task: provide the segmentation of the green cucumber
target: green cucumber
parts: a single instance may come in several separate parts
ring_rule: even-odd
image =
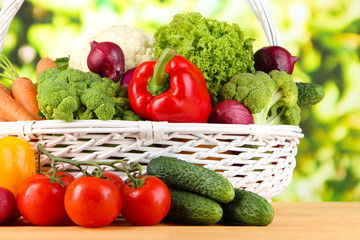
[[[296,83],[298,90],[298,98],[297,102],[300,107],[302,107],[310,105],[314,105],[321,101],[324,97],[325,94],[323,86],[315,83],[296,82]]]
[[[186,191],[170,189],[171,197],[171,206],[168,214],[165,219],[166,221],[170,221],[183,223],[191,225],[211,225],[216,223],[220,221],[223,215],[223,211],[220,204],[208,198],[192,193]]]
[[[222,203],[227,203],[233,200],[235,195],[234,188],[230,182],[225,177],[218,173],[198,165],[178,159],[166,157],[160,157],[151,160],[147,166],[147,173],[150,175],[154,175],[163,180],[168,187],[191,192],[201,195]]]
[[[274,217],[274,210],[270,203],[264,198],[255,193],[248,191],[239,189],[235,189],[235,197],[233,201],[229,203],[221,205],[223,209],[223,216],[222,221],[226,223],[237,225],[256,226],[265,226],[271,223]]]

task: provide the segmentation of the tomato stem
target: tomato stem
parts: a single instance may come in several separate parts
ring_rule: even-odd
[[[131,162],[128,169],[125,161],[120,159],[119,160],[95,162],[91,161],[79,161],[68,159],[63,158],[55,156],[49,152],[40,144],[37,145],[39,152],[43,153],[51,159],[51,167],[53,171],[53,176],[56,176],[56,172],[57,170],[55,164],[57,162],[67,163],[72,165],[76,167],[86,176],[91,176],[100,178],[104,178],[104,175],[101,166],[109,166],[118,171],[125,172],[130,181],[134,182],[134,187],[139,187],[144,184],[144,180],[137,177],[142,175],[142,169],[141,165],[137,162]],[[86,168],[83,168],[83,166],[92,166],[96,167],[91,174],[89,173]],[[117,166],[121,163],[122,167]]]

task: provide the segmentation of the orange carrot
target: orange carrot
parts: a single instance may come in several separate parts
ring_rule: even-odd
[[[4,92],[5,91],[0,91],[0,116],[6,116],[7,121],[23,121],[34,120],[34,117],[16,101]]]
[[[12,99],[12,96],[11,92],[4,84],[0,84],[0,92],[3,94],[5,94],[11,97]],[[7,113],[2,113],[0,110],[0,122],[2,122],[7,121],[6,114]]]
[[[0,91],[4,91],[6,93],[10,96],[12,97],[12,94],[9,88],[3,84],[1,82],[0,84]]]
[[[37,79],[39,74],[43,71],[48,69],[49,68],[56,68],[56,65],[54,61],[50,58],[42,58],[42,60],[41,58],[37,64],[36,69],[36,79]]]
[[[39,109],[37,100],[36,95],[37,97],[37,91],[35,86],[33,82],[29,79],[24,77],[20,77],[17,72],[15,68],[10,61],[5,55],[1,54],[0,57],[0,66],[9,74],[0,74],[0,76],[4,77],[12,81],[13,81],[11,88],[11,93],[13,97],[13,100],[17,102],[22,108],[26,110],[26,112],[32,114],[32,119],[41,120],[39,116]],[[14,121],[15,119],[10,119],[9,117],[5,117],[10,121]],[[18,120],[24,120],[22,119],[17,119]]]
[[[37,94],[37,90],[35,86],[31,80],[27,78],[23,77],[17,77],[13,82],[11,88],[11,92],[13,96],[14,99],[24,108],[30,113],[33,115],[36,120],[42,120],[39,116],[39,110],[37,98],[36,99]]]

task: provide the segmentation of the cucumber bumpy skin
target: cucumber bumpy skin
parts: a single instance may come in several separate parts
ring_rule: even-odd
[[[223,217],[222,221],[229,224],[247,226],[265,226],[269,225],[272,221],[274,217],[274,210],[270,203],[264,198],[255,193],[248,191],[239,189],[235,189],[235,197],[233,201],[229,203],[221,205],[223,209]]]
[[[170,189],[171,197],[171,206],[168,214],[165,219],[167,221],[171,221],[194,225],[211,225],[216,223],[220,221],[223,215],[223,211],[220,204],[208,198],[192,193],[180,190]]]
[[[233,200],[235,195],[234,187],[232,185],[225,177],[218,173],[198,165],[178,159],[166,157],[160,157],[151,160],[147,166],[147,173],[150,175],[155,175],[165,182],[168,187],[171,188],[192,192],[209,198],[222,203],[227,203]]]
[[[298,90],[298,97],[297,104],[301,107],[312,105],[314,105],[321,101],[324,98],[325,94],[323,86],[318,84],[314,83],[296,82],[296,83]]]

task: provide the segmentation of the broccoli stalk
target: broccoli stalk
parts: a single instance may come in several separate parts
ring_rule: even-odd
[[[298,92],[297,87],[291,76],[285,72],[276,70],[273,70],[268,74],[258,71],[252,74],[244,73],[236,75],[229,83],[225,84],[222,90],[222,96],[224,100],[231,99],[236,100],[244,104],[252,114],[255,124],[259,124],[278,125],[282,124],[291,125],[299,125],[301,117],[300,114],[301,110],[297,103]]]

